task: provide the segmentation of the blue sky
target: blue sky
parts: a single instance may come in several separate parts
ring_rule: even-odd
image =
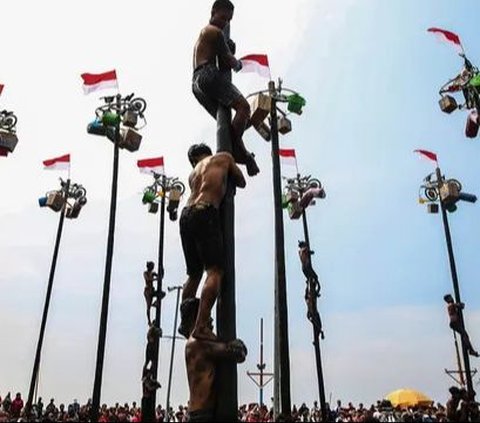
[[[464,138],[465,112],[443,115],[438,107],[438,88],[461,68],[460,57],[425,31],[432,25],[458,32],[474,64],[480,58],[473,1],[332,1],[303,0],[299,3],[238,1],[232,31],[239,53],[268,52],[273,75],[308,99],[303,115],[292,117],[294,131],[281,139],[282,146],[296,149],[300,169],[321,179],[328,197],[308,212],[315,267],[322,281],[321,309],[326,335],[323,347],[327,396],[368,403],[403,385],[417,388],[443,402],[450,382],[442,369],[454,366],[453,346],[442,299],[452,289],[440,216],[430,215],[417,201],[418,186],[434,166],[412,154],[417,147],[436,151],[445,175],[459,179],[468,192],[479,194],[477,141]],[[122,91],[134,91],[150,102],[141,152],[122,155],[116,241],[103,395],[106,402],[139,400],[145,332],[142,273],[145,260],[156,258],[157,221],[141,206],[140,191],[150,181],[135,170],[135,160],[164,153],[168,172],[186,180],[189,169],[185,156],[189,143],[200,140],[213,142],[216,126],[190,95],[189,69],[193,42],[208,13],[210,1],[158,5],[146,0],[133,10],[124,2],[107,1],[98,6],[96,17],[89,14],[87,5],[70,6],[51,0],[41,6],[25,0],[6,5],[7,33],[12,34],[12,56],[0,73],[1,82],[6,85],[1,106],[16,110],[20,142],[14,154],[1,165],[0,252],[2,259],[0,313],[6,341],[0,351],[0,393],[27,389],[58,216],[36,206],[36,198],[57,185],[57,174],[42,171],[40,161],[70,151],[73,156],[72,177],[86,186],[90,199],[77,222],[66,222],[45,343],[40,384],[41,394],[67,400],[91,396],[106,243],[111,145],[84,132],[98,102],[96,96],[82,97],[79,74],[117,67]],[[246,144],[256,152],[262,173],[237,194],[237,326],[251,353],[246,363],[239,367],[240,401],[256,400],[256,389],[244,373],[255,368],[258,357],[258,320],[265,317],[267,363],[272,364],[273,286],[273,216],[269,145],[252,132],[246,135]],[[305,317],[304,284],[295,248],[302,235],[301,223],[285,218],[290,337],[293,400],[312,402],[316,395],[311,329]],[[467,322],[474,343],[479,338],[480,306],[476,252],[479,237],[478,206],[463,203],[450,220]],[[176,285],[185,278],[177,224],[167,223],[166,285]],[[185,402],[187,391],[181,346],[174,368],[177,380],[172,393],[173,403]],[[130,28],[130,35],[117,45],[99,40],[112,33],[103,24],[106,15]],[[253,75],[236,75],[235,81],[245,94],[263,87],[264,81]],[[163,331],[171,332],[175,299],[173,295],[165,299]],[[162,344],[161,382],[166,385],[169,343]],[[164,403],[165,389],[160,390],[158,400]],[[24,16],[24,7],[31,9],[31,17]],[[271,7],[273,19],[264,20]],[[42,25],[32,16],[43,15]]]

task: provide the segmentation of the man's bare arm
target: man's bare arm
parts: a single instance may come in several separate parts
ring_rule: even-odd
[[[221,60],[228,65],[232,69],[237,72],[242,68],[242,63],[238,60],[235,57],[231,52],[223,33],[219,28],[215,28],[215,41],[216,51]]]
[[[247,354],[246,349],[244,345],[241,341],[237,340],[226,343],[225,342],[211,341],[206,341],[202,340],[201,342],[205,352],[213,359],[226,359],[233,360],[238,363],[244,362]]]

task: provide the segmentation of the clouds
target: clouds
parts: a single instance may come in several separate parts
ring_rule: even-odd
[[[411,2],[393,6],[377,2],[299,0],[295,2],[238,0],[231,32],[240,53],[268,53],[273,75],[285,77],[285,85],[299,90],[308,100],[302,117],[293,116],[293,132],[281,139],[282,147],[296,149],[301,170],[321,179],[327,190],[327,199],[308,211],[315,266],[322,280],[321,310],[327,337],[322,346],[327,391],[335,398],[369,402],[400,386],[411,385],[442,401],[448,383],[442,369],[454,363],[441,297],[451,287],[439,220],[425,215],[415,202],[419,182],[428,169],[417,164],[410,151],[422,146],[440,152],[446,167],[474,193],[478,188],[474,144],[459,146],[461,116],[441,121],[435,105],[433,81],[441,81],[448,73],[420,35],[428,22],[446,20],[446,10]],[[164,155],[167,174],[186,180],[190,169],[185,153],[192,142],[204,141],[214,145],[216,125],[192,97],[190,85],[192,45],[209,15],[210,1],[161,2],[89,1],[73,4],[51,0],[39,3],[22,0],[5,4],[3,30],[9,34],[9,55],[2,65],[2,107],[14,110],[19,118],[17,150],[0,165],[0,287],[0,318],[5,341],[0,350],[0,393],[8,389],[27,391],[58,217],[49,210],[37,208],[36,199],[58,185],[58,173],[42,171],[41,160],[69,152],[72,156],[72,178],[87,187],[89,201],[77,221],[66,221],[47,329],[40,381],[40,392],[67,401],[91,396],[106,243],[112,156],[111,142],[86,134],[86,127],[99,103],[97,96],[82,95],[80,74],[116,68],[122,94],[133,92],[147,100],[147,127],[142,131],[143,143],[138,154],[121,153],[116,238],[102,400],[109,402],[139,400],[146,330],[141,272],[146,260],[157,259],[158,216],[148,214],[141,202],[141,191],[151,181],[136,169],[136,159]],[[239,367],[240,401],[248,402],[257,397],[257,390],[244,371],[256,369],[259,318],[265,318],[265,352],[270,371],[273,364],[273,204],[271,184],[270,145],[249,130],[244,139],[257,156],[262,174],[247,181],[247,189],[237,191],[236,201],[238,333],[251,351],[246,363]],[[311,330],[305,316],[304,287],[296,250],[297,241],[303,237],[300,223],[285,219],[292,381],[292,399],[297,403],[317,398]],[[475,283],[479,226],[475,209],[465,207],[452,217],[458,265],[473,340],[477,321],[478,289]],[[166,221],[166,286],[181,284],[185,275],[177,224]],[[180,346],[174,373],[178,377],[172,392],[173,403],[185,402],[188,393]],[[235,81],[244,94],[263,88],[266,82],[255,75],[235,75]],[[168,333],[173,325],[174,297],[166,296],[162,327]],[[162,343],[160,379],[165,386],[169,344]],[[448,14],[456,24],[476,28],[457,7]],[[163,402],[165,390],[160,391],[159,400]]]

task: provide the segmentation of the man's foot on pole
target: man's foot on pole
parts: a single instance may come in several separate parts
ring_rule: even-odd
[[[257,175],[260,171],[260,170],[255,160],[255,157],[253,153],[248,153],[246,157],[246,162],[245,164],[247,169],[247,173],[249,176],[253,176]]]

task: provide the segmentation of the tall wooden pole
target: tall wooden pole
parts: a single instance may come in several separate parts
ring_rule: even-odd
[[[279,155],[279,139],[275,93],[275,81],[269,81],[269,90],[272,96],[271,113],[270,113],[272,157],[272,167],[274,202],[275,258],[275,334],[275,354],[274,401],[275,415],[277,419],[279,411],[287,419],[291,414],[290,372],[288,321],[288,312],[286,278],[285,261],[284,232],[282,201],[281,173]]]
[[[322,417],[322,421],[326,422],[328,418],[327,412],[325,392],[323,370],[321,357],[320,340],[320,332],[318,328],[312,322],[313,332],[313,342],[315,354],[317,374],[317,379],[321,412]],[[308,227],[307,218],[305,208],[302,213],[302,219],[303,223],[304,235],[307,251],[311,251],[310,241]],[[309,295],[316,295],[313,289],[315,287],[311,286],[309,288]],[[310,284],[310,280],[307,280],[307,284]],[[311,256],[309,259],[311,260]]]
[[[216,316],[217,324],[217,335],[224,343],[236,339],[236,313],[235,290],[235,240],[234,217],[234,201],[235,189],[233,183],[229,179],[226,193],[220,209],[222,227],[225,262],[224,267],[224,275],[218,300]],[[237,380],[237,366],[234,362],[224,360],[217,365],[216,381],[217,403],[215,413],[215,421],[237,421],[238,405]],[[231,110],[219,105],[217,113],[217,152],[232,152]],[[231,70],[227,68],[220,61],[219,66],[224,75],[231,80]],[[228,25],[224,30],[225,39],[230,39],[230,29]]]
[[[27,416],[30,416],[33,398],[38,380],[38,374],[40,365],[42,348],[46,326],[53,285],[61,238],[63,230],[66,208],[66,203],[68,196],[70,185],[70,179],[68,179],[64,188],[63,196],[64,202],[60,215],[58,224],[55,245],[50,270],[45,301],[44,306],[41,324],[34,362],[34,363],[25,410]]]
[[[106,337],[108,314],[110,290],[112,266],[113,261],[114,239],[115,226],[118,184],[119,152],[120,123],[116,123],[115,132],[113,162],[110,212],[105,270],[99,333],[96,364],[94,385],[92,399],[91,421],[98,422],[99,415],[104,359],[105,353]],[[116,97],[117,107],[117,114],[121,107],[121,97],[119,93]]]
[[[169,369],[169,373],[167,389],[166,406],[166,421],[169,422],[170,420],[169,410],[170,408],[170,399],[174,360],[176,338],[177,340],[176,332],[180,299],[180,293],[183,288],[182,286],[177,286],[167,289],[170,291],[177,290],[176,306],[175,313],[173,330],[172,337],[171,353]]]
[[[460,291],[458,278],[454,255],[453,245],[448,221],[447,212],[444,204],[440,197],[440,205],[446,241],[450,267],[455,299],[455,303],[460,304],[461,302]],[[465,370],[465,374],[467,386],[467,390],[470,400],[474,402],[475,396],[475,392],[473,386],[472,375],[471,370],[469,353],[466,347],[465,341],[461,338],[462,353]],[[439,190],[443,182],[441,172],[439,167],[436,167],[436,173]],[[462,327],[465,328],[464,321],[463,310],[459,307],[458,312]]]

